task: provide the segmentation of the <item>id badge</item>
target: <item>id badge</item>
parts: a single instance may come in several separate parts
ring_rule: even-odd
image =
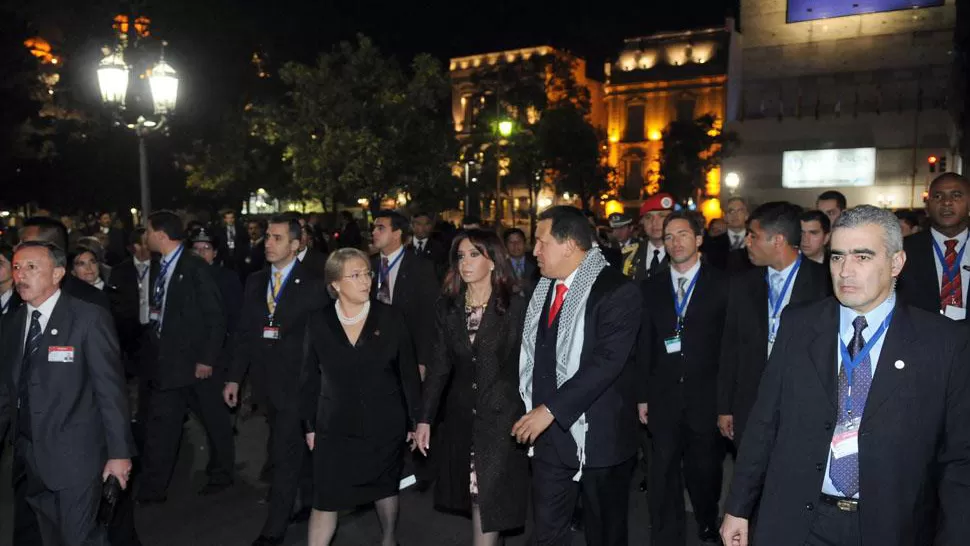
[[[160,321],[161,313],[160,309],[155,308],[151,308],[150,311],[149,316],[149,320],[152,321],[156,322]]]
[[[280,339],[280,329],[278,324],[271,319],[269,319],[263,328],[262,333],[262,338],[270,340],[276,340]]]
[[[75,351],[73,346],[52,346],[48,348],[48,362],[62,362],[67,363],[74,362],[74,353]]]
[[[675,354],[681,352],[681,339],[679,335],[677,335],[664,339],[664,342],[667,354]]]
[[[855,418],[845,423],[841,423],[837,426],[832,440],[831,447],[834,459],[838,459],[855,454],[859,453],[859,430],[861,423],[861,418]]]
[[[964,320],[966,317],[966,309],[961,307],[951,306],[953,305],[947,305],[944,310],[943,315],[952,320]]]

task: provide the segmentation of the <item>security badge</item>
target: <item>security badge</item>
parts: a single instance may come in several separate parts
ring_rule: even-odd
[[[75,350],[73,346],[50,346],[48,349],[48,362],[62,362],[69,363],[74,361],[74,354]]]
[[[280,325],[274,321],[273,317],[269,316],[266,323],[263,328],[262,333],[262,338],[269,340],[280,340]]]
[[[665,348],[668,354],[675,354],[681,352],[681,339],[679,333],[671,337],[664,339]]]
[[[861,417],[855,417],[845,422],[841,423],[836,427],[831,444],[832,454],[835,459],[840,459],[843,457],[859,453],[859,428],[861,424]]]

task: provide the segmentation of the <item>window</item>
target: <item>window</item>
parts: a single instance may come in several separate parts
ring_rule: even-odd
[[[689,97],[685,97],[678,100],[676,106],[676,120],[682,122],[689,122],[694,120],[695,100]]]
[[[627,190],[633,195],[638,195],[638,193],[643,186],[644,181],[642,169],[643,167],[643,163],[641,159],[630,159],[628,162],[628,169],[625,184]]]
[[[645,107],[643,104],[633,104],[627,106],[627,117],[625,141],[644,141],[644,129]]]

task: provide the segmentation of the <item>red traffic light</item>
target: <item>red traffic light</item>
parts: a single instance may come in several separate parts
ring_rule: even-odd
[[[937,156],[933,155],[932,155],[928,157],[928,163],[932,165],[937,163],[939,159]]]

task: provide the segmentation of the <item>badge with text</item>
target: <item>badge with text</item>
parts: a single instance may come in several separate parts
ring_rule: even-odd
[[[278,323],[276,323],[270,318],[264,326],[262,331],[262,335],[263,339],[274,340],[280,339],[280,328]]]
[[[966,317],[966,309],[952,305],[948,305],[944,308],[943,315],[952,320],[964,320]]]
[[[679,335],[676,335],[665,339],[664,340],[665,347],[668,354],[673,354],[681,352],[681,339]]]
[[[74,362],[74,346],[50,346],[48,349],[48,362]]]
[[[149,320],[154,322],[158,322],[160,320],[161,314],[161,310],[153,307],[154,308],[150,308],[149,316]]]
[[[831,445],[834,458],[839,459],[859,452],[859,429],[861,422],[861,418],[855,418],[847,422],[838,425],[833,436]]]

